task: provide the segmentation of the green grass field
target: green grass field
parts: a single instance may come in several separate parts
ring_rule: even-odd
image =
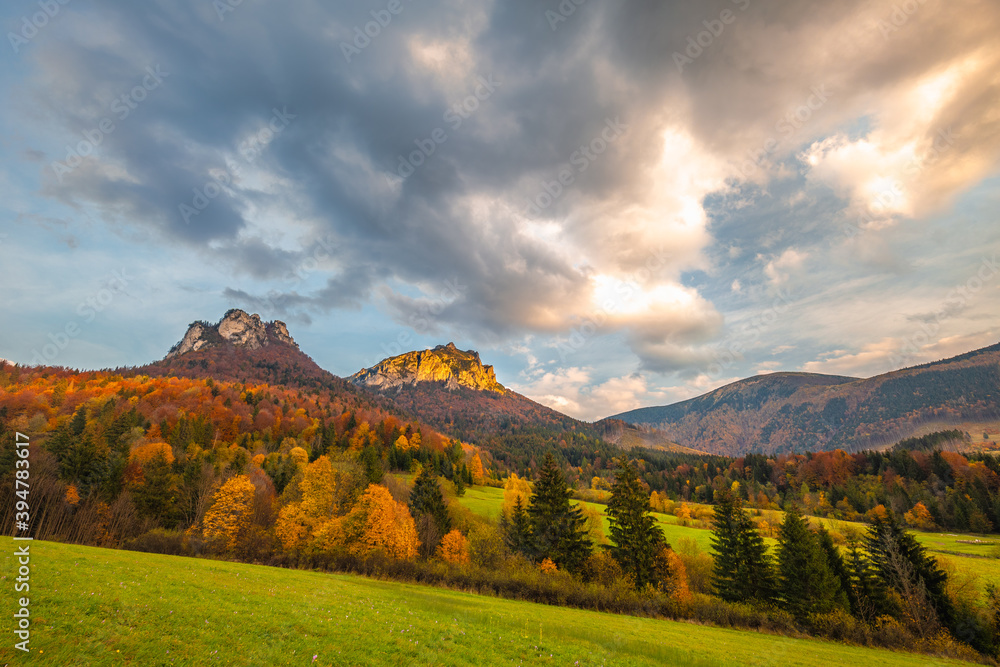
[[[825,641],[789,638],[496,599],[440,589],[340,575],[41,542],[33,542],[31,566],[32,653],[26,656],[12,648],[11,629],[13,548],[2,557],[3,614],[0,662],[8,664],[100,665],[491,665],[514,664],[590,665],[883,665],[962,664],[926,656],[852,647]]]
[[[974,584],[981,592],[990,581],[1000,586],[1000,559],[991,556],[995,552],[1000,553],[1000,535],[976,535],[912,531],[920,543],[946,567],[954,568],[956,572],[976,579]],[[459,499],[460,504],[477,514],[494,518],[498,518],[503,502],[503,489],[488,487],[476,487],[466,491],[465,495]],[[682,538],[694,540],[702,551],[709,552],[711,545],[711,531],[679,525],[676,516],[654,513],[667,541],[676,546]],[[832,530],[843,533],[848,526],[862,532],[865,528],[864,524],[823,519],[814,519],[825,524]],[[593,503],[581,502],[580,504],[604,513],[605,506]],[[605,534],[608,534],[609,521],[606,514],[603,518]],[[777,542],[772,538],[765,538],[766,543],[772,546]],[[691,504],[692,510],[703,506]]]

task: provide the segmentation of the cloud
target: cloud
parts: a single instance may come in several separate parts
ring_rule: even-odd
[[[801,271],[805,262],[808,258],[808,253],[797,250],[793,248],[788,248],[779,256],[769,261],[764,268],[764,272],[766,276],[774,286],[779,287],[788,282],[790,278]]]
[[[594,421],[646,404],[664,399],[665,394],[652,389],[643,377],[636,374],[612,378],[599,383],[593,383],[593,370],[588,368],[571,367],[543,374],[531,383],[511,386],[514,390],[564,413],[582,420]]]

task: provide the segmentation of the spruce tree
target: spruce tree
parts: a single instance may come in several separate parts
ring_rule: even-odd
[[[718,595],[725,600],[733,602],[772,601],[774,593],[774,576],[766,545],[750,518],[742,509],[742,502],[729,491],[724,491],[716,495],[717,504],[714,508],[712,546],[715,558],[713,573],[713,584]]]
[[[622,459],[613,485],[607,511],[610,518],[610,531],[613,544],[610,548],[610,553],[627,574],[632,575],[637,588],[641,589],[656,582],[664,573],[658,571],[658,554],[666,545],[662,532],[652,515],[648,496],[639,479],[636,470],[629,461]]]
[[[801,622],[807,621],[809,614],[823,614],[833,610],[841,593],[840,583],[831,570],[827,555],[820,545],[818,537],[810,531],[806,522],[794,506],[786,515],[781,525],[777,550],[778,595],[783,602],[783,606]]]
[[[893,615],[897,610],[889,601],[888,590],[879,578],[866,554],[857,540],[850,540],[844,565],[850,581],[847,591],[852,615],[866,623],[873,624],[878,617],[884,615]]]
[[[835,606],[848,611],[851,610],[849,595],[850,583],[850,576],[843,557],[835,544],[828,530],[822,524],[816,531],[816,535],[820,548],[825,554],[830,571],[837,580],[838,590],[834,597]]]
[[[429,465],[423,469],[416,479],[408,503],[411,514],[416,518],[422,515],[429,515],[433,520],[441,537],[445,535],[451,530],[451,520],[439,484]]]
[[[585,520],[580,509],[570,505],[571,490],[550,452],[546,456],[533,492],[527,512],[529,517],[535,558],[538,562],[549,557],[558,567],[578,572],[590,553],[592,544],[587,535]]]
[[[506,545],[512,552],[531,557],[534,551],[529,518],[519,495],[516,500],[509,520],[505,513],[501,517],[500,528]]]

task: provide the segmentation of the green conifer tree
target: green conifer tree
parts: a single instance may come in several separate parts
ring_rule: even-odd
[[[451,529],[451,520],[437,479],[430,466],[424,468],[414,481],[408,504],[411,514],[416,518],[422,515],[429,515],[433,520],[440,536],[446,535]]]
[[[635,468],[629,461],[623,459],[618,462],[619,468],[613,485],[607,511],[610,521],[610,531],[613,544],[609,551],[625,572],[633,577],[636,587],[640,589],[655,583],[666,574],[658,571],[659,553],[666,545],[662,532],[651,513],[648,494],[641,484]]]
[[[771,561],[763,539],[749,517],[742,509],[742,502],[729,491],[723,491],[715,496],[717,503],[714,509],[712,547],[714,553],[713,584],[718,595],[727,601],[738,602],[760,601],[769,603],[774,597],[774,576]]]
[[[777,551],[778,596],[782,600],[784,608],[791,613],[801,622],[807,621],[810,614],[827,614],[834,609],[841,593],[840,583],[831,570],[826,554],[820,545],[818,537],[811,531],[797,508],[793,508],[786,513],[780,529]]]
[[[523,505],[521,498],[517,497],[509,519],[505,514],[501,516],[501,530],[506,546],[514,553],[531,557],[534,552],[531,533],[530,519]]]
[[[571,490],[550,452],[546,456],[527,509],[530,522],[535,559],[539,561],[549,557],[558,567],[577,572],[589,556],[592,546],[585,527],[586,521],[580,509],[570,505]]]

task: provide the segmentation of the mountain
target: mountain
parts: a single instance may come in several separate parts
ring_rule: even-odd
[[[665,437],[683,446],[717,454],[738,455],[749,452],[773,453],[843,449],[850,451],[886,447],[902,439],[950,429],[982,433],[988,425],[994,432],[1000,420],[1000,344],[941,361],[904,369],[866,379],[791,372],[770,374],[744,379],[698,397],[672,405],[643,408],[622,413],[609,418],[662,431]]]
[[[349,378],[354,384],[383,391],[414,385],[423,382],[442,382],[446,388],[451,390],[463,387],[474,390],[491,392],[503,395],[509,391],[497,381],[492,366],[483,366],[478,352],[458,350],[453,342],[427,350],[410,352],[382,360],[374,367],[363,369]]]
[[[183,338],[171,348],[163,360],[133,369],[132,374],[202,378],[212,378],[218,380],[328,389],[355,394],[360,394],[351,384],[323,369],[301,350],[282,321],[263,322],[258,314],[251,315],[241,309],[231,309],[215,325],[201,320],[190,324]]]
[[[478,352],[458,350],[452,342],[426,350],[409,352],[382,360],[373,367],[361,370],[348,378],[350,382],[385,396],[400,408],[457,437],[474,440],[485,431],[508,431],[513,427],[532,425],[555,430],[587,430],[590,426],[531,400],[505,387],[497,381],[493,367],[482,363]]]
[[[512,469],[526,469],[534,465],[546,449],[557,448],[572,465],[580,465],[585,458],[609,460],[621,452],[618,446],[601,436],[605,429],[575,419],[538,403],[505,387],[497,381],[493,368],[483,364],[477,351],[460,351],[450,343],[426,350],[410,352],[386,359],[351,376],[350,381],[389,400],[403,413],[423,421],[446,435],[479,445]],[[644,446],[640,440],[629,439],[630,443]]]

